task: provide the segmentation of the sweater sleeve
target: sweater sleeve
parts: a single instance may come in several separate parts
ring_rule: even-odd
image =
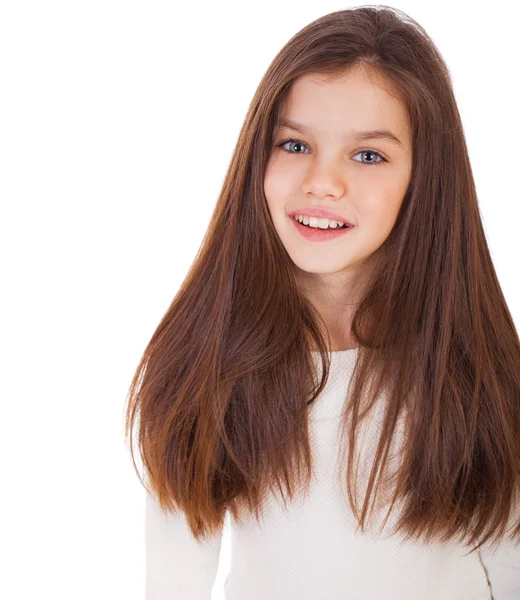
[[[498,546],[491,548],[484,545],[479,549],[481,560],[485,568],[488,579],[491,589],[493,600],[516,600],[520,599],[520,541],[514,541],[509,538],[505,538]]]
[[[183,512],[165,515],[155,498],[146,491],[145,518],[145,551],[146,557],[145,600],[210,600],[212,589],[217,573],[222,533],[207,540],[197,542],[190,530]]]

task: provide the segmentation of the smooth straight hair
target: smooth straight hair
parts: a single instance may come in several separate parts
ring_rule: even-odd
[[[501,539],[514,524],[513,535],[520,537],[519,499],[520,483],[520,341],[494,269],[479,212],[475,184],[449,71],[438,49],[422,27],[405,13],[387,6],[363,6],[331,13],[315,20],[293,36],[272,61],[258,87],[246,115],[227,174],[201,247],[186,277],[143,352],[129,390],[125,435],[136,439],[146,474],[143,483],[165,512],[182,510],[197,541],[222,530],[227,509],[239,521],[244,509],[259,518],[268,494],[280,491],[285,502],[299,491],[307,493],[313,472],[307,408],[323,390],[329,374],[331,333],[300,287],[295,266],[278,237],[265,202],[263,180],[279,117],[292,84],[304,74],[317,74],[332,82],[355,67],[389,82],[407,108],[413,132],[413,164],[410,182],[392,231],[380,249],[352,321],[350,334],[359,348],[340,423],[349,449],[345,476],[349,503],[359,527],[364,531],[377,495],[383,493],[390,513],[398,501],[402,506],[394,531],[407,537],[446,540],[458,538],[470,545]],[[357,430],[384,394],[384,417],[361,511],[353,491]],[[389,454],[400,417],[405,417],[404,441],[395,475],[388,477]],[[310,352],[318,349],[317,364]]]

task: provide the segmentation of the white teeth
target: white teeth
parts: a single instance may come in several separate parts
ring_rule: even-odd
[[[294,218],[300,222],[313,228],[322,228],[322,229],[343,227],[344,223],[342,222],[330,219],[324,218],[309,217],[305,215],[295,215]]]

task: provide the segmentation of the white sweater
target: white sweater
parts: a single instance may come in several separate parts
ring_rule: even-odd
[[[231,567],[225,582],[225,599],[231,600],[520,600],[520,545],[505,538],[497,550],[484,547],[468,556],[464,556],[468,549],[456,543],[423,543],[390,536],[388,528],[396,522],[393,515],[380,535],[355,532],[356,523],[349,506],[342,476],[347,464],[338,462],[338,423],[358,349],[332,352],[330,375],[325,389],[309,408],[310,437],[316,474],[307,497],[293,500],[285,513],[281,497],[271,496],[261,528],[251,516],[240,527],[231,519]],[[154,499],[146,493],[145,541],[146,545],[146,600],[210,600],[217,571],[222,535],[200,544],[192,537],[183,514],[164,517]],[[379,417],[374,417],[369,434],[373,442],[378,432]]]

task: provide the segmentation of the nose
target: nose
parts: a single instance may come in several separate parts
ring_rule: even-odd
[[[306,196],[310,194],[319,198],[330,196],[340,198],[344,195],[345,189],[345,184],[343,176],[344,172],[344,167],[342,167],[340,161],[330,161],[326,164],[320,163],[316,160],[309,168],[302,184],[302,191]]]

